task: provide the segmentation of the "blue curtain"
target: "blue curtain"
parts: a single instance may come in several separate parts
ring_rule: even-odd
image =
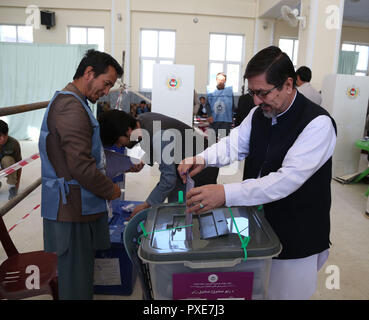
[[[50,100],[56,90],[61,90],[71,81],[79,63],[86,51],[91,48],[97,49],[97,45],[78,45],[44,44],[6,43],[0,43],[0,108],[4,107]],[[24,113],[1,117],[1,119],[8,123],[10,135],[19,140],[26,140],[28,139],[37,140],[45,109],[41,109]]]
[[[357,63],[358,65],[359,54],[358,52],[350,51],[341,51],[339,57],[338,74],[347,74],[354,75],[356,71]]]

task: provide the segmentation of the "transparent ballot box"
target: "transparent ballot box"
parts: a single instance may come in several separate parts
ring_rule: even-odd
[[[180,299],[266,299],[272,258],[280,253],[282,248],[278,238],[266,220],[262,209],[255,207],[243,207],[221,208],[199,215],[193,215],[190,219],[186,219],[185,206],[181,204],[166,204],[153,207],[147,215],[147,219],[144,225],[144,235],[141,239],[138,255],[147,268],[152,290],[153,299],[165,300]]]

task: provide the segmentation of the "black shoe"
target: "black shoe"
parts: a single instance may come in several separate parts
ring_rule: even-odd
[[[367,211],[366,213],[365,211],[364,216],[369,219],[369,213]]]
[[[8,200],[10,200],[14,198],[17,194],[18,192],[16,188],[15,187],[11,187],[9,190],[9,196]]]
[[[0,189],[2,185],[2,184],[1,180],[0,183]]]

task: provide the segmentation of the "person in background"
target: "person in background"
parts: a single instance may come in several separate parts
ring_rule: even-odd
[[[100,114],[106,111],[110,110],[110,103],[106,101],[102,102],[98,102],[97,105],[97,113],[96,115],[98,118]]]
[[[196,90],[194,90],[193,101],[193,116],[196,116],[199,110],[200,105],[198,95]]]
[[[277,47],[272,46],[262,50],[251,59],[246,68],[245,77],[248,81],[248,93],[253,96],[256,107],[252,109],[241,125],[233,129],[229,135],[193,158],[183,160],[177,169],[186,183],[186,172],[190,170],[190,176],[198,174],[205,167],[212,166],[221,167],[246,158],[247,176],[244,182],[204,186],[190,190],[186,195],[188,211],[200,214],[222,206],[248,206],[263,205],[265,217],[277,235],[282,245],[282,252],[272,260],[268,292],[269,299],[309,299],[316,289],[318,271],[328,258],[330,243],[330,222],[332,158],[336,142],[336,125],[334,120],[325,109],[312,102],[296,90],[296,73],[291,59]]]
[[[150,111],[147,105],[145,100],[142,100],[136,110],[136,114],[138,115],[143,113],[148,112]]]
[[[310,83],[310,82],[312,78],[312,74],[311,69],[305,66],[301,66],[296,72],[297,78],[296,82],[297,86],[297,90],[307,98],[315,103],[319,105],[321,105],[322,99],[321,95]]]
[[[9,128],[7,123],[0,119],[0,149],[1,169],[4,169],[22,160],[20,144],[16,139],[8,135]],[[22,170],[22,167],[15,172],[12,173],[7,176],[7,183],[9,186],[9,195],[8,199],[11,200],[17,195],[19,187]],[[0,181],[0,188],[2,184]]]
[[[238,105],[235,116],[235,127],[239,126],[249,113],[255,106],[255,104],[252,96],[247,93],[244,92],[245,87],[243,84],[242,89],[242,94],[239,98],[238,103]]]
[[[220,71],[216,76],[216,87],[214,91],[208,93],[208,102],[211,108],[211,114],[208,114],[208,122],[210,123],[210,127],[215,131],[216,137],[218,137],[221,129],[225,130],[225,135],[228,135],[232,127],[233,119],[233,112],[234,106],[233,91],[232,86],[225,87],[227,78],[226,74]]]
[[[199,99],[200,103],[199,110],[198,108],[197,116],[201,117],[206,118],[208,113],[210,109],[209,109],[210,107],[206,101],[206,98],[203,96],[202,95]]]
[[[186,151],[191,153],[191,156],[207,147],[207,140],[193,131],[193,128],[178,120],[161,114],[152,112],[139,115],[136,120],[130,115],[122,111],[116,110],[112,110],[101,115],[99,119],[100,127],[100,134],[103,145],[107,147],[113,145],[131,148],[139,142],[141,147],[145,153],[143,162],[151,166],[155,163],[159,163],[160,178],[159,182],[151,192],[143,204],[136,206],[131,215],[131,218],[140,211],[155,205],[163,203],[167,198],[169,202],[178,202],[178,192],[182,191],[184,195],[186,190],[176,169]],[[199,174],[193,177],[196,186],[216,183],[219,170],[218,168],[208,168]],[[169,140],[163,135],[170,136]],[[198,145],[195,141],[202,142]]]
[[[95,251],[110,248],[110,239],[108,223],[108,214],[106,200],[112,200],[120,197],[121,191],[118,185],[105,175],[105,157],[99,133],[99,125],[88,104],[87,99],[93,104],[101,97],[107,94],[124,71],[115,59],[108,54],[91,49],[87,51],[80,63],[71,82],[61,91],[56,92],[46,110],[42,124],[39,141],[41,165],[42,188],[41,199],[41,214],[43,218],[44,248],[45,252],[56,252],[58,259],[58,286],[60,299],[74,300],[79,299],[89,300],[93,298],[93,287]]]
[[[251,95],[247,93],[245,95],[245,87],[243,84],[242,89],[242,95],[239,97],[238,106],[235,117],[235,127],[239,126],[247,116],[251,110],[255,107],[254,99]],[[243,172],[243,179],[244,181],[247,177],[246,172],[246,160],[245,162]]]

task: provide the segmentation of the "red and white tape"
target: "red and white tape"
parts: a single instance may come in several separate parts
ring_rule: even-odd
[[[11,227],[8,231],[9,232],[15,228],[16,226],[25,221],[25,219],[29,216],[30,216],[31,213],[37,210],[40,206],[40,204],[36,206],[31,210],[31,212],[22,217],[16,224]]]
[[[21,168],[25,166],[31,162],[39,158],[40,157],[39,153],[37,153],[28,158],[20,161],[0,171],[0,178],[5,177],[16,171]]]

